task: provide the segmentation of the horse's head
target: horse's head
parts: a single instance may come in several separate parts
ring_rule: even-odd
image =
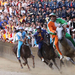
[[[50,45],[50,36],[47,32],[45,35],[44,33],[44,42],[48,45]]]
[[[64,28],[62,26],[58,26],[60,27],[57,27],[56,32],[57,32],[58,40],[61,41],[62,41],[63,38],[65,33],[64,32]]]

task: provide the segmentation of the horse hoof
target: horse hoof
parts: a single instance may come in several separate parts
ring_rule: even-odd
[[[59,73],[62,74],[62,72]]]
[[[31,71],[31,69],[28,70]]]
[[[35,68],[35,66],[32,67]]]
[[[23,69],[23,67],[20,68]]]
[[[24,67],[26,64],[27,63],[23,63]]]
[[[51,64],[48,66],[53,69],[52,67],[53,65],[53,63],[49,63]]]

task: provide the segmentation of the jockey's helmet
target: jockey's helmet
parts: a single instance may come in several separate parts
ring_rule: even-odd
[[[51,16],[55,16],[56,18],[56,14],[55,13],[51,13],[50,16],[51,18]]]
[[[23,28],[24,27],[19,27],[19,30],[22,30]]]
[[[39,26],[37,26],[36,29],[41,29],[41,27]]]

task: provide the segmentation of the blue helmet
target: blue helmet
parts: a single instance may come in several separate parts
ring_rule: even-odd
[[[41,29],[41,27],[39,26],[35,27],[38,29]]]
[[[21,29],[23,29],[23,27],[19,27],[19,31]]]

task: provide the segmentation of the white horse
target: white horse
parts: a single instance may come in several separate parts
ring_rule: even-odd
[[[74,56],[75,48],[71,41],[65,37],[65,31],[63,27],[61,26],[59,27],[57,27],[56,32],[57,32],[58,40],[59,48],[61,52],[64,57],[64,59],[65,59],[72,62],[74,65],[75,63],[74,61],[73,58],[75,55]]]

